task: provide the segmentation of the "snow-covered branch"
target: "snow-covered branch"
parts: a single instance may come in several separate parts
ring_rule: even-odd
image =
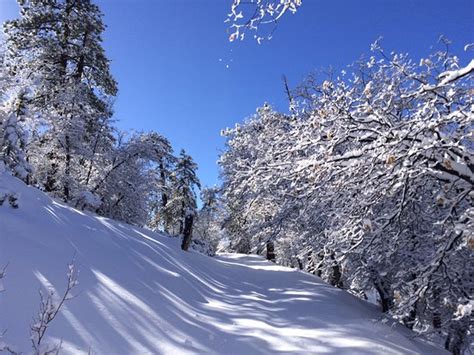
[[[274,240],[278,262],[310,270],[334,285],[345,288],[362,297],[376,293],[382,309],[419,331],[431,329],[447,339],[446,347],[450,350],[467,345],[469,325],[454,318],[457,308],[471,302],[469,277],[474,271],[468,260],[473,257],[471,245],[474,232],[472,218],[474,170],[472,91],[473,61],[462,67],[457,57],[439,51],[417,65],[405,54],[386,54],[375,44],[374,53],[367,62],[356,63],[353,72],[330,77],[320,83],[312,77],[294,92],[299,110],[290,116],[276,112],[266,105],[245,123],[224,131],[227,141],[226,150],[220,159],[227,212],[226,231],[231,237],[230,248],[240,252],[261,252],[265,241]]]
[[[229,39],[231,42],[237,40],[244,40],[247,33],[253,33],[253,38],[259,43],[266,39],[271,39],[279,20],[287,13],[295,13],[302,4],[302,0],[281,0],[277,1],[271,0],[249,0],[245,1],[239,0],[233,0],[227,20],[225,21],[229,23]]]

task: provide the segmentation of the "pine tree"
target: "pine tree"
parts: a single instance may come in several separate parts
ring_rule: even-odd
[[[210,255],[214,255],[218,247],[219,241],[223,238],[222,231],[222,227],[224,215],[224,207],[222,203],[220,193],[218,187],[213,187],[211,188],[203,188],[201,191],[201,198],[202,206],[197,214],[193,230],[193,248],[204,254]]]
[[[183,235],[183,249],[186,250],[190,245],[192,234],[192,228],[197,206],[197,198],[195,188],[200,189],[200,183],[196,174],[197,166],[192,157],[186,154],[182,149],[177,159],[171,179],[172,193],[171,197],[167,205],[166,212],[168,219],[172,221],[172,226],[171,231]]]
[[[0,159],[9,170],[17,177],[26,181],[27,177],[31,170],[29,165],[26,160],[25,152],[27,141],[27,134],[23,124],[25,112],[24,111],[24,95],[20,92],[15,98],[8,101],[0,109]]]
[[[169,213],[167,213],[169,199],[172,195],[173,169],[176,159],[172,154],[171,146],[168,146],[167,154],[158,161],[153,171],[153,181],[154,179],[153,188],[150,197],[150,201],[149,205],[151,217],[147,224],[149,228],[156,231],[159,230],[169,233],[169,227],[172,223],[172,219]]]
[[[40,118],[43,127],[33,143],[34,147],[31,151],[31,160],[37,172],[35,176],[36,182],[46,190],[68,201],[72,199],[83,190],[77,175],[81,162],[90,161],[91,143],[96,135],[93,130],[111,116],[111,111],[107,100],[117,92],[116,84],[109,71],[109,62],[102,47],[101,35],[104,30],[101,13],[98,7],[87,0],[18,0],[21,18],[6,22],[5,29],[7,50],[6,63],[10,75],[21,79],[23,83],[31,88],[31,96],[28,109]]]

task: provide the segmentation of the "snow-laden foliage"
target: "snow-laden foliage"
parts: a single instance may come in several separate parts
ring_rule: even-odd
[[[210,255],[214,255],[218,249],[220,241],[224,239],[222,227],[223,219],[223,211],[222,202],[220,197],[218,188],[214,187],[210,188],[203,188],[201,191],[202,208],[198,211],[193,233],[193,248],[204,254]]]
[[[197,165],[189,155],[182,149],[178,157],[177,157],[168,179],[169,183],[169,189],[170,193],[167,197],[167,202],[165,206],[158,211],[158,217],[162,219],[162,224],[167,232],[173,234],[182,234],[184,230],[186,215],[195,216],[197,207],[197,201],[196,188],[200,189],[200,183],[196,173],[197,169]]]
[[[233,0],[227,20],[225,21],[229,23],[229,41],[244,40],[247,33],[252,34],[254,39],[260,44],[264,40],[271,39],[274,31],[280,18],[287,13],[295,13],[302,4],[302,0],[250,0],[246,1],[238,0]]]
[[[116,147],[113,151],[110,158],[106,162],[103,173],[98,176],[93,183],[92,192],[102,197],[101,203],[97,211],[101,214],[133,224],[145,225],[149,216],[149,198],[156,187],[154,183],[156,178],[153,167],[163,160],[171,159],[172,148],[167,139],[156,133],[147,133],[137,134],[127,139],[123,136],[119,136]]]
[[[88,209],[103,215],[141,226],[147,225],[153,229],[168,229],[167,224],[180,225],[186,207],[195,208],[195,197],[188,180],[178,177],[182,160],[174,157],[172,147],[166,138],[155,132],[127,134],[116,129],[113,124],[113,99],[117,92],[117,85],[110,72],[109,63],[102,46],[102,34],[105,28],[99,8],[89,0],[19,0],[20,18],[4,23],[5,43],[0,48],[0,161],[17,177],[80,209]],[[190,157],[186,156],[192,169],[196,168]],[[192,183],[196,184],[198,178],[194,175]]]
[[[20,91],[12,92],[7,96],[8,87],[11,87],[11,77],[8,75],[4,59],[5,58],[3,44],[0,42],[0,161],[19,178],[25,180],[31,170],[29,165],[26,160],[25,152],[27,141],[27,131],[25,125],[26,112],[25,111],[25,92]]]
[[[24,125],[24,117],[25,115],[23,111],[24,107],[23,97],[20,93],[18,96],[4,103],[3,107],[0,107],[0,160],[18,177],[25,180],[32,169],[26,160],[25,151],[27,143],[27,131]]]
[[[117,91],[116,84],[109,71],[109,62],[104,53],[101,36],[104,29],[101,13],[97,6],[88,1],[57,0],[53,1],[19,1],[21,18],[5,22],[6,50],[5,65],[14,82],[28,90],[27,102],[29,110],[35,117],[32,147],[28,153],[38,175],[31,178],[46,190],[67,201],[83,193],[75,178],[75,170],[84,168],[82,164],[90,160],[91,150],[98,126],[111,124],[107,120],[111,115],[109,100]]]
[[[221,159],[224,195],[228,217],[225,223],[227,233],[231,238],[231,248],[236,251],[262,253],[269,241],[275,242],[277,262],[307,270],[321,276],[334,285],[345,288],[365,299],[375,291],[383,310],[390,313],[411,328],[443,337],[448,350],[458,354],[467,346],[472,324],[470,313],[462,311],[472,302],[474,268],[471,261],[473,256],[474,145],[473,136],[473,83],[474,61],[464,65],[446,51],[440,51],[416,64],[405,54],[386,54],[375,42],[370,58],[354,65],[352,72],[319,82],[312,76],[294,92],[297,110],[291,115],[279,114],[266,105],[244,124],[226,130],[227,148]]]

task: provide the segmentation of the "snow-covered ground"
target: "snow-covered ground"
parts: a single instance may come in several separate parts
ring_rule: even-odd
[[[373,306],[326,284],[314,276],[272,264],[256,256],[226,254],[211,258],[192,252],[181,252],[178,240],[77,210],[52,200],[41,192],[5,174],[0,174],[0,189],[19,192],[19,209],[13,209],[6,202],[0,209],[0,267],[8,263],[7,275],[3,282],[5,291],[0,294],[0,331],[7,330],[3,339],[18,351],[30,352],[29,326],[39,307],[38,291],[41,287],[54,288],[60,294],[65,289],[67,264],[74,258],[79,271],[79,284],[75,290],[77,296],[68,302],[48,331],[48,341],[62,342],[62,353],[92,353],[96,354],[201,353],[241,354],[285,352],[301,353],[374,354],[435,354],[444,352],[413,339],[413,333],[389,321],[384,323],[381,313]]]

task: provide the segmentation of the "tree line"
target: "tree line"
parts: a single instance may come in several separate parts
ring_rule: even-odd
[[[227,140],[226,148],[219,161],[223,183],[220,197],[223,208],[218,219],[223,223],[228,249],[235,252],[267,254],[268,259],[318,275],[331,284],[344,289],[364,299],[376,299],[383,311],[395,317],[409,328],[429,335],[456,355],[468,349],[473,328],[472,312],[474,284],[474,189],[473,82],[474,60],[463,66],[458,57],[450,53],[448,40],[442,39],[445,47],[418,63],[405,54],[387,53],[374,42],[371,55],[339,73],[331,72],[310,76],[294,90],[287,90],[291,113],[281,113],[266,104],[244,123],[222,131]]]
[[[102,45],[102,35],[105,27],[100,9],[89,0],[18,0],[21,17],[6,22],[3,27],[5,38],[1,46],[0,63],[0,161],[20,179],[77,208],[91,210],[101,215],[129,223],[181,235],[186,231],[189,239],[192,233],[192,221],[196,212],[196,189],[201,186],[196,175],[197,166],[191,157],[183,151],[175,155],[169,141],[157,132],[137,133],[120,132],[114,124],[113,102],[118,90],[118,86],[110,71],[109,62]],[[182,246],[187,248],[188,239]]]

